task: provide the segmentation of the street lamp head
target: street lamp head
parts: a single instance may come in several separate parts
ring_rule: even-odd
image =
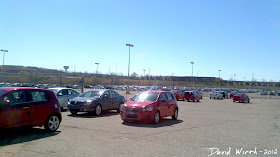
[[[7,50],[5,50],[1,49],[0,51],[7,52],[9,51]]]
[[[126,44],[126,46],[133,47],[133,45],[131,44]]]
[[[189,62],[192,64],[194,64],[194,62]]]
[[[100,63],[94,63],[98,65]]]

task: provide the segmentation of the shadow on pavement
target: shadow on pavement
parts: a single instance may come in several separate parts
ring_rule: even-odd
[[[74,115],[69,112],[69,115],[66,116],[81,118],[96,118],[105,117],[119,115],[119,113],[113,110],[111,111],[102,111],[101,115],[97,116],[93,113],[89,112],[78,112],[78,114]]]
[[[40,139],[45,138],[52,136],[54,136],[60,133],[60,131],[53,132],[49,132],[44,129],[40,128],[32,128],[28,127],[30,128],[18,128],[4,129],[0,129],[0,147],[3,146],[11,145],[20,143],[32,141]]]
[[[169,119],[161,119],[158,124],[154,124],[151,122],[140,122],[136,121],[128,122],[123,122],[122,124],[127,126],[138,127],[154,128],[164,127],[169,126],[171,126],[182,123],[184,121],[182,120],[178,120],[180,119],[175,120]]]

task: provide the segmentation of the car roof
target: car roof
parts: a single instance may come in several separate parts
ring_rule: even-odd
[[[106,91],[110,91],[108,90],[112,91],[109,89],[93,89],[88,91],[104,91],[102,92]]]
[[[27,90],[25,89],[29,90],[27,89],[38,90],[44,90],[45,92],[46,89],[37,88],[27,87],[1,87],[0,90],[4,90],[8,92],[10,91],[17,90]]]
[[[72,89],[70,88],[58,87],[54,87],[56,88],[48,88],[51,89],[56,89],[60,90],[65,89]]]
[[[155,90],[150,90],[152,91],[143,91],[139,93],[161,93],[170,92],[168,91],[161,91],[157,90],[159,91]]]

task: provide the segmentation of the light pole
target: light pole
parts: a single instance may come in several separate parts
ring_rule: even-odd
[[[143,86],[145,83],[145,71],[147,70],[143,69],[144,73],[143,78]]]
[[[219,71],[219,77],[220,79],[220,74],[221,70],[217,70]]]
[[[96,74],[97,76],[98,69],[98,65],[101,63],[94,63],[97,65],[96,70]]]
[[[194,62],[190,62],[192,65],[192,80],[190,81],[193,81],[193,66]]]
[[[125,45],[129,47],[129,55],[128,68],[128,74],[127,87],[126,96],[127,98],[127,94],[129,93],[129,79],[130,65],[130,47],[134,47],[133,46],[132,44],[127,44]]]
[[[3,68],[2,66],[3,69],[3,73],[4,71],[4,63],[5,57],[5,53],[9,51],[7,50],[1,49],[0,51],[3,51],[4,55],[3,53]]]

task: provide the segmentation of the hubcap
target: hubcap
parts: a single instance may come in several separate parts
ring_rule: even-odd
[[[59,126],[59,118],[57,116],[53,116],[49,119],[48,123],[48,127],[52,130],[56,130]]]
[[[96,108],[96,115],[100,115],[101,111],[101,106],[99,104]]]
[[[176,109],[174,115],[176,119],[178,116],[178,110]]]

